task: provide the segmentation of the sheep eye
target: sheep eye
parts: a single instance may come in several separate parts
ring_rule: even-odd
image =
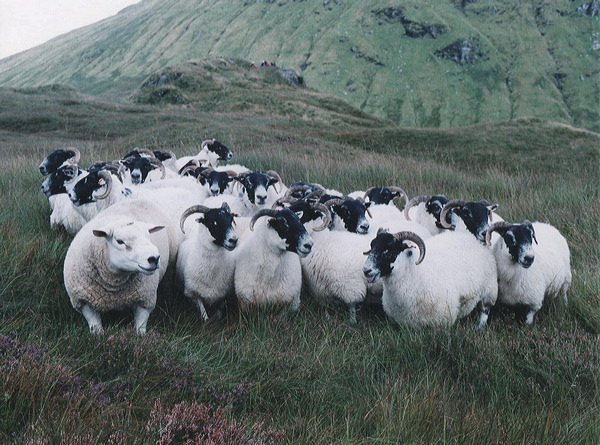
[[[125,243],[124,241],[120,239],[116,239],[116,243],[120,245],[124,245]]]

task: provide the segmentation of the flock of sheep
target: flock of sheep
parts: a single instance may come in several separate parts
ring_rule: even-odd
[[[50,199],[50,226],[62,226],[74,237],[64,260],[64,283],[73,307],[84,316],[92,332],[102,332],[101,313],[116,309],[133,309],[136,332],[143,334],[156,303],[159,284],[178,289],[198,307],[201,318],[222,317],[225,303],[235,300],[241,311],[260,305],[281,305],[292,311],[299,310],[301,295],[309,295],[325,305],[341,303],[348,307],[350,323],[355,323],[360,304],[379,304],[394,321],[416,325],[449,325],[479,308],[478,328],[485,327],[490,309],[498,302],[524,310],[524,322],[531,324],[545,297],[560,295],[566,300],[571,281],[570,254],[566,239],[552,226],[539,222],[507,223],[494,212],[497,207],[484,201],[449,200],[443,195],[409,197],[400,187],[375,187],[346,195],[314,183],[298,182],[286,185],[275,171],[254,171],[237,164],[219,165],[219,161],[229,161],[233,153],[215,138],[203,141],[199,154],[178,158],[171,152],[134,149],[118,160],[97,163],[86,169],[79,166],[80,154],[76,148],[61,148],[50,153],[38,167],[46,178],[40,189]],[[395,203],[396,198],[405,199],[402,212]]]

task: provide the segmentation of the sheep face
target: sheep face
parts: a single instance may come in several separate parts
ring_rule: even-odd
[[[242,183],[248,199],[251,203],[259,207],[266,205],[268,196],[268,188],[276,183],[280,180],[264,172],[256,171],[239,177],[234,178]]]
[[[122,161],[123,165],[129,170],[132,184],[137,185],[141,184],[145,182],[147,178],[149,173],[158,167],[150,161],[150,158],[146,157],[139,156],[135,157],[136,156],[126,158]]]
[[[99,176],[99,171],[92,171],[82,175],[81,177],[74,186],[68,193],[71,200],[75,206],[81,206],[96,201],[94,196],[99,190],[104,189],[107,185],[105,179]]]
[[[219,141],[215,139],[210,139],[212,140],[205,141],[202,148],[208,152],[213,154],[219,160],[227,161],[231,159],[233,155],[230,149],[224,145]]]
[[[391,234],[385,231],[380,231],[376,237],[371,242],[371,249],[364,254],[368,255],[363,267],[363,273],[369,283],[373,283],[382,277],[390,275],[399,256],[403,255],[408,258],[413,256],[416,245],[406,240],[400,241]]]
[[[47,176],[55,171],[63,164],[68,160],[76,157],[77,156],[76,152],[72,149],[65,148],[67,149],[58,149],[49,154],[39,165],[39,170],[42,175]]]
[[[486,201],[482,200],[477,202],[469,202],[460,207],[454,208],[455,214],[462,219],[466,227],[479,241],[484,242],[487,230],[492,216],[492,213],[499,205],[492,205]]]
[[[281,241],[281,249],[298,254],[302,258],[306,257],[312,251],[313,241],[301,221],[298,215],[289,209],[284,209],[278,212],[277,216],[269,220],[268,226],[276,231]]]
[[[535,240],[535,234],[532,226],[525,224],[516,224],[504,229],[499,229],[498,232],[503,239],[513,262],[517,263],[525,269],[529,268],[533,264],[535,257],[535,253],[533,247],[533,243]]]
[[[364,234],[368,233],[370,225],[366,218],[367,209],[371,203],[366,203],[364,204],[358,200],[352,199],[346,199],[341,205],[333,205],[331,208],[333,214],[340,218],[346,230],[353,233]]]
[[[234,227],[233,228],[234,216],[229,211],[223,208],[215,208],[206,212],[200,217],[196,219],[196,222],[204,225],[208,230],[213,238],[213,243],[230,251],[234,250],[237,245],[238,237]]]
[[[222,172],[213,170],[206,176],[206,180],[212,196],[217,196],[224,193],[230,182],[234,181],[234,177],[230,177],[227,172]]]
[[[162,226],[156,226],[145,223],[133,221],[125,224],[110,224],[92,231],[95,236],[102,238],[106,240],[111,265],[114,270],[123,272],[140,273],[147,275],[151,275],[159,269],[160,265],[160,255],[158,247],[151,240],[149,235],[165,228]]]
[[[73,166],[63,166],[52,173],[45,179],[40,188],[40,191],[47,197],[68,192],[64,183],[71,181],[76,176],[82,174],[82,171]]]

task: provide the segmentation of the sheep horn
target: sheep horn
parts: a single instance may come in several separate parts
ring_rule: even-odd
[[[98,172],[98,176],[103,179],[105,180],[106,184],[105,183],[106,188],[105,192],[100,195],[97,195],[95,198],[98,200],[104,199],[108,197],[112,189],[112,179],[111,174],[109,171],[105,170],[99,170]]]
[[[273,177],[277,179],[279,184],[282,185],[284,185],[280,176],[277,172],[270,170],[266,172],[267,175]],[[277,189],[275,186],[275,184],[273,184],[273,188],[275,189],[276,193],[279,193],[281,191],[281,187],[279,192]]]
[[[323,204],[327,207],[330,208],[334,206],[343,204],[345,200],[341,198],[335,198],[333,199],[329,199],[329,200],[324,202]]]
[[[174,165],[177,160],[176,154],[173,151],[169,150],[162,150],[161,153],[168,155],[169,158],[168,165]]]
[[[325,192],[324,188],[323,190],[315,190],[303,198],[308,201],[312,198],[318,197],[319,198],[320,198],[327,193]]]
[[[446,220],[447,215],[450,210],[454,208],[464,206],[467,202],[463,200],[451,200],[444,206],[441,212],[440,217],[440,223],[444,228],[448,229],[452,229],[452,225],[447,223]]]
[[[274,203],[271,208],[275,209],[278,207],[283,207],[283,204],[287,203],[292,204],[300,200],[291,196],[284,196],[284,197],[277,199]]]
[[[416,266],[421,263],[424,259],[426,250],[424,241],[420,236],[413,232],[409,231],[402,231],[393,235],[397,240],[401,242],[407,240],[415,242],[419,249],[420,255],[418,259],[415,263]]]
[[[186,167],[181,171],[180,176],[185,176],[188,172],[193,171],[195,171],[198,166],[191,165]]]
[[[489,247],[491,244],[491,237],[493,232],[502,229],[508,229],[513,224],[511,224],[506,221],[500,221],[495,223],[488,227],[488,229],[486,232],[485,242]]]
[[[166,175],[166,169],[163,163],[159,160],[155,158],[149,158],[149,162],[153,165],[157,166],[161,171],[162,175],[161,174],[161,179],[164,179]]]
[[[405,217],[407,221],[411,221],[410,217],[409,216],[409,209],[421,203],[426,202],[430,199],[430,196],[424,195],[420,195],[415,197],[414,197],[407,202],[404,208],[403,212]]]
[[[69,161],[73,164],[77,164],[80,161],[81,155],[80,151],[76,148],[72,147],[69,147],[67,150],[73,153],[73,156],[69,159],[72,159]]]
[[[214,171],[215,170],[211,167],[206,167],[200,172],[200,176],[201,175],[205,177]]]
[[[141,156],[142,154],[147,156],[151,158],[155,158],[155,156],[153,152],[150,149],[137,147],[132,150],[136,152]]]
[[[185,210],[180,219],[180,227],[182,232],[185,233],[184,226],[185,221],[191,214],[196,213],[204,213],[210,210],[210,208],[202,205],[194,205]]]
[[[532,231],[532,236],[536,244],[539,244],[535,235],[535,231],[533,225],[529,220],[526,220],[522,223],[525,225]]]
[[[315,203],[311,206],[316,210],[320,210],[323,215],[323,222],[320,226],[313,228],[313,231],[321,231],[327,228],[331,222],[331,212],[329,208],[323,204],[319,203]]]
[[[260,209],[251,219],[249,225],[250,230],[253,231],[255,222],[261,217],[264,216],[268,216],[275,217],[279,214],[279,210],[269,209]]]

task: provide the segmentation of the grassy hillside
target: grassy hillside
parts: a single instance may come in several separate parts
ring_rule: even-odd
[[[114,17],[67,34],[39,47],[0,61],[0,85],[16,87],[35,86],[51,83],[67,83],[89,94],[103,94],[118,97],[133,89],[151,72],[192,59],[208,57],[234,57],[256,62],[266,60],[301,72],[308,86],[341,97],[367,113],[386,118],[404,126],[425,127],[457,127],[469,124],[515,118],[542,118],[599,131],[598,16],[585,8],[583,2],[556,0],[531,0],[518,2],[485,0],[399,1],[335,1],[301,2],[288,0],[259,2],[251,1],[180,0],[168,2],[144,0]]]
[[[411,129],[369,116],[332,97],[283,81],[274,69],[256,71],[237,59],[198,60],[156,72],[144,79],[128,105],[87,96],[63,85],[21,89],[0,88],[0,202],[0,375],[0,443],[181,443],[208,438],[215,443],[363,444],[372,443],[516,443],[550,444],[595,443],[600,435],[598,424],[600,401],[600,292],[598,230],[599,134],[540,119],[522,119],[450,129]],[[348,192],[374,185],[401,185],[410,195],[444,193],[450,198],[487,199],[500,205],[498,212],[510,221],[535,220],[551,222],[566,236],[572,252],[573,284],[568,303],[547,301],[533,326],[519,325],[511,311],[495,309],[484,332],[475,331],[476,317],[468,317],[449,329],[413,329],[392,324],[379,308],[362,308],[357,325],[348,325],[346,311],[332,306],[326,318],[323,307],[306,294],[298,313],[286,318],[265,311],[243,316],[230,312],[224,322],[200,323],[196,309],[180,295],[161,294],[144,338],[131,335],[131,314],[116,313],[106,316],[107,333],[90,336],[82,316],[72,309],[63,286],[62,263],[70,238],[65,232],[48,228],[48,201],[40,192],[39,161],[49,152],[61,146],[77,146],[83,154],[82,165],[119,157],[133,147],[172,149],[179,156],[195,152],[206,137],[217,137],[234,151],[232,162],[279,172],[286,184],[303,178]],[[168,98],[185,96],[185,103],[171,104]],[[156,85],[163,74],[174,81]]]

